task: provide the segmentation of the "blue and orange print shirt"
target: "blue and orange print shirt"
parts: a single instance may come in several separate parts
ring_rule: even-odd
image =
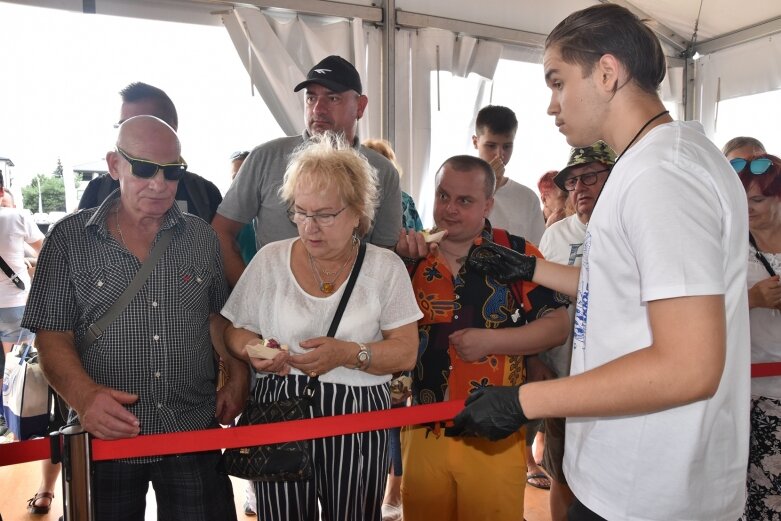
[[[478,362],[466,362],[459,358],[449,340],[450,333],[466,328],[496,329],[521,326],[565,304],[563,297],[552,290],[530,282],[519,282],[509,285],[501,283],[472,269],[465,263],[457,274],[452,274],[444,259],[437,255],[430,255],[411,268],[412,282],[418,304],[425,317],[419,320],[419,357],[413,376],[413,400],[415,404],[422,404],[464,399],[474,390],[485,386],[518,385],[525,381],[523,356],[490,355]],[[522,238],[510,235],[503,230],[493,230],[487,221],[481,236],[520,252],[543,258],[538,249]]]

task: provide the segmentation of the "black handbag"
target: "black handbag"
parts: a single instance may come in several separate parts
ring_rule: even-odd
[[[223,453],[222,462],[223,468],[227,474],[243,479],[266,482],[301,481],[310,479],[313,472],[311,457],[311,440],[301,440],[268,445],[227,449]],[[256,425],[315,417],[315,396],[318,385],[318,376],[309,379],[302,395],[284,399],[274,402],[258,403],[254,396],[250,396],[236,426]],[[329,329],[327,336],[334,336],[363,262],[366,246],[362,243],[359,248],[355,263]]]

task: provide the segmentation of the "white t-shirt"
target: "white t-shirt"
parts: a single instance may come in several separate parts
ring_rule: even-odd
[[[493,227],[505,229],[511,234],[521,237],[537,246],[545,230],[545,223],[542,212],[539,198],[531,189],[508,178],[506,184],[497,190],[494,196],[495,201],[489,219]]]
[[[773,362],[781,362],[781,313],[778,309],[760,308],[754,308],[750,310],[751,356],[752,363]],[[763,377],[751,379],[751,391],[752,395],[781,399],[781,377]],[[747,278],[748,288],[753,287],[757,282],[769,278],[770,274],[755,256],[756,250],[750,246]],[[781,274],[781,254],[772,254],[764,253],[765,258],[770,262],[771,266],[777,274]]]
[[[307,352],[299,345],[301,341],[326,335],[346,284],[342,284],[335,293],[323,298],[313,296],[305,292],[297,282],[290,267],[290,257],[293,243],[300,239],[296,238],[269,243],[257,253],[245,270],[222,311],[235,327],[244,328],[287,345],[293,355]],[[382,332],[415,322],[422,316],[415,299],[409,275],[402,261],[394,252],[368,244],[363,264],[334,338],[347,341],[368,343],[383,340]],[[374,375],[355,369],[338,367],[320,376],[320,381],[358,386],[376,385],[389,381],[392,375]],[[291,374],[303,374],[296,369],[291,369]]]
[[[540,242],[539,248],[545,259],[560,264],[580,266],[583,253],[583,243],[588,225],[580,221],[577,215],[573,215],[556,222],[546,229]],[[572,343],[572,335],[570,331],[567,341],[562,345],[540,353],[540,359],[560,376],[568,376],[570,370]],[[575,305],[569,305],[568,310],[571,325],[574,318]]]
[[[611,173],[590,220],[585,241],[575,319],[571,374],[579,374],[652,344],[647,305],[649,301],[687,296],[723,294],[725,298],[727,333],[725,366],[719,387],[713,398],[655,413],[608,418],[573,418],[567,420],[564,469],[575,496],[592,511],[610,520],[682,520],[735,521],[743,512],[749,440],[749,330],[745,250],[748,238],[747,206],[744,188],[719,150],[706,138],[698,122],[674,122],[656,127],[624,154]]]
[[[7,308],[25,306],[31,282],[24,260],[24,243],[32,244],[43,239],[43,234],[28,214],[13,208],[0,207],[0,255],[24,283],[26,289],[20,290],[0,269],[0,308]]]

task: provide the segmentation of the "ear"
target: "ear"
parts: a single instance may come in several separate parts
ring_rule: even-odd
[[[486,205],[484,213],[484,217],[487,218],[490,214],[493,208],[495,200],[493,196],[486,200]]]
[[[594,72],[597,83],[603,91],[613,95],[625,81],[626,74],[622,63],[612,54],[604,54],[597,63],[594,68]]]
[[[473,135],[472,138],[472,142],[475,149],[478,149],[478,137],[477,135]]]
[[[119,174],[118,165],[120,160],[119,153],[112,151],[106,153],[106,160],[108,167],[109,171],[109,175],[115,180],[119,180]]]
[[[365,95],[359,95],[357,102],[357,119],[361,118],[368,104],[368,97]]]

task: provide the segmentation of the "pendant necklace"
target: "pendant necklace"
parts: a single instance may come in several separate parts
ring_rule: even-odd
[[[665,110],[648,119],[645,123],[630,141],[621,154],[616,160],[616,164],[618,161],[634,143],[648,126],[653,122],[664,115],[669,114],[669,110]]]
[[[349,264],[353,257],[353,253],[354,245],[351,249],[350,254],[345,262],[335,273],[326,271],[320,269],[312,255],[307,252],[309,259],[311,268],[318,284],[321,292],[327,295],[329,295],[333,293],[335,289],[335,283],[344,269]],[[324,281],[320,275],[321,270],[326,276],[333,275],[332,281]]]
[[[629,143],[622,152],[617,158],[611,169],[612,170],[626,152],[635,142],[640,136],[647,127],[653,122],[664,115],[669,114],[669,110],[665,110],[648,119],[634,136]],[[607,184],[607,180],[601,188],[598,195],[596,199],[595,208],[598,202],[602,192]],[[592,214],[593,216],[593,209]]]

